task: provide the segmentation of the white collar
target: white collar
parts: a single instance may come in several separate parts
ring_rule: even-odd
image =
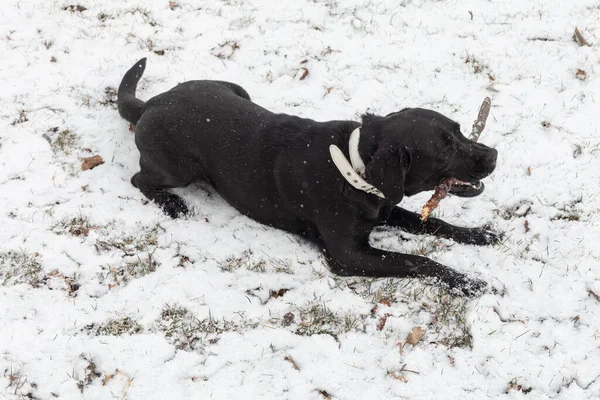
[[[342,175],[351,185],[357,189],[367,193],[374,194],[381,198],[386,198],[381,191],[372,185],[365,181],[364,177],[365,171],[365,164],[360,156],[358,147],[360,139],[360,128],[357,128],[350,134],[349,145],[350,163],[348,160],[340,149],[340,148],[335,145],[330,145],[329,149],[332,160],[339,171]]]

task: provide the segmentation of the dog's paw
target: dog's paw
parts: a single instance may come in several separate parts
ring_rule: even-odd
[[[466,275],[461,274],[453,278],[451,282],[449,282],[449,292],[454,295],[466,297],[476,297],[482,295],[485,291],[488,285],[485,281],[475,278],[470,278]]]
[[[162,204],[162,209],[167,215],[173,219],[176,219],[180,217],[185,216],[189,214],[189,210],[187,206],[183,200],[178,196],[171,194],[166,202]]]
[[[481,228],[476,228],[478,235],[476,244],[481,245],[494,245],[500,243],[502,239],[503,235],[502,233],[491,230],[488,226],[485,226]]]
[[[456,233],[453,238],[460,243],[483,246],[492,245],[500,243],[503,236],[503,234],[492,230],[487,226],[477,228],[463,228],[464,230]]]

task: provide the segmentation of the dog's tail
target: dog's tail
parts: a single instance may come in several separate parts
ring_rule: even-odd
[[[135,125],[143,114],[145,102],[135,97],[137,85],[144,72],[146,65],[146,58],[142,58],[132,67],[125,74],[119,86],[117,102],[119,114],[126,120]]]

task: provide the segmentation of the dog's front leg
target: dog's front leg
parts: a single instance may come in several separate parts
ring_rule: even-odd
[[[445,285],[455,294],[472,297],[480,294],[487,284],[482,280],[471,278],[464,274],[456,271],[425,257],[385,251],[373,248],[368,243],[368,235],[360,237],[351,237],[351,235],[340,235],[341,231],[328,233],[321,230],[321,236],[325,245],[325,256],[332,271],[338,275],[349,276],[380,277],[399,277],[430,278]]]
[[[422,222],[419,214],[404,209],[396,206],[392,210],[390,215],[385,224],[394,227],[398,227],[409,233],[416,234],[429,234],[451,239],[460,243],[478,245],[490,245],[498,242],[500,238],[499,234],[485,228],[467,228],[455,226],[437,218],[429,218],[426,222]]]

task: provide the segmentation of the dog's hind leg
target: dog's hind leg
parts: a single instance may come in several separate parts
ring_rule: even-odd
[[[159,206],[166,214],[175,219],[176,218],[188,214],[189,210],[184,201],[178,196],[165,189],[171,188],[187,186],[188,183],[178,182],[159,172],[155,172],[145,166],[143,159],[140,161],[141,167],[141,171],[135,174],[131,179],[131,183],[136,187],[150,200]]]

